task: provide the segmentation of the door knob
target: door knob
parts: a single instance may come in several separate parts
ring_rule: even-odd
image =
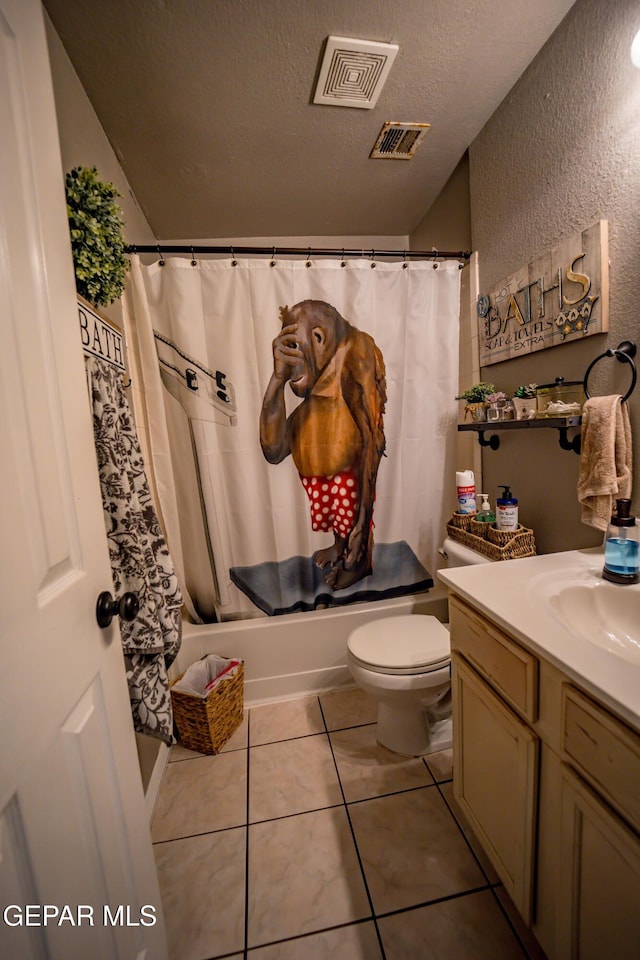
[[[124,593],[120,599],[114,599],[109,591],[105,591],[99,594],[96,606],[96,617],[98,625],[103,629],[109,626],[113,617],[117,615],[122,619],[126,621],[133,621],[139,612],[139,602],[135,594],[128,592]]]

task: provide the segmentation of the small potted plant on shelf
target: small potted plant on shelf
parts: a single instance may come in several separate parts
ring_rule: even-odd
[[[513,397],[513,403],[516,414],[516,419],[521,420],[531,419],[535,418],[537,409],[536,394],[537,384],[532,383],[518,386],[514,392]]]
[[[466,401],[465,412],[465,419],[468,412],[474,422],[486,420],[486,405],[487,397],[496,391],[492,383],[479,382],[460,394],[454,399]]]
[[[512,408],[509,408],[511,416],[507,416],[507,394],[503,391],[495,391],[487,396],[486,401],[488,405],[487,414],[487,420],[494,421],[512,418],[513,414]]]

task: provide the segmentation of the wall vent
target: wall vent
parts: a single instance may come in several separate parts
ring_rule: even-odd
[[[326,43],[325,51],[314,98],[314,103],[369,109],[374,107],[398,51],[398,45],[371,41],[329,36]]]
[[[370,158],[376,158],[408,160],[412,158],[430,126],[428,123],[400,122],[387,121],[383,126],[370,154]]]

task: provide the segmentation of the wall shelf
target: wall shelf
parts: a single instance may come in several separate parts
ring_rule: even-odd
[[[481,446],[497,450],[500,445],[500,438],[496,433],[486,438],[485,433],[491,431],[516,430],[547,429],[551,428],[559,430],[559,443],[562,449],[580,453],[580,445],[581,437],[579,433],[569,441],[568,430],[572,428],[579,428],[581,424],[581,416],[542,418],[537,419],[464,423],[458,425],[458,432],[474,432],[478,434],[478,439]]]

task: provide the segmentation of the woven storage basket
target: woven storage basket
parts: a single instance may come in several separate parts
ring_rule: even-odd
[[[477,515],[475,512],[473,513],[464,514],[455,512],[452,516],[450,522],[455,527],[466,530],[470,528],[471,523]]]
[[[243,696],[244,664],[242,660],[235,676],[223,680],[212,690],[206,698],[199,698],[173,689],[174,684],[181,680],[182,674],[170,684],[174,718],[178,731],[180,743],[192,750],[207,754],[217,754],[225,743],[242,722],[243,716]]]
[[[488,533],[488,529],[492,524],[485,522],[481,522],[475,519],[472,519],[469,526],[469,533],[484,540],[487,538]]]
[[[451,523],[447,523],[447,533],[452,539],[462,543],[492,560],[507,560],[536,555],[535,538],[532,530],[522,526],[516,531],[498,531],[502,534],[508,535],[501,544],[495,543],[474,534]],[[489,527],[488,536],[490,536],[492,527],[489,523],[485,525]],[[495,529],[494,534],[499,532]]]
[[[489,541],[499,546],[503,546],[510,542],[514,537],[522,533],[524,529],[520,524],[515,529],[499,530],[495,524],[488,524],[489,529],[487,534]]]

